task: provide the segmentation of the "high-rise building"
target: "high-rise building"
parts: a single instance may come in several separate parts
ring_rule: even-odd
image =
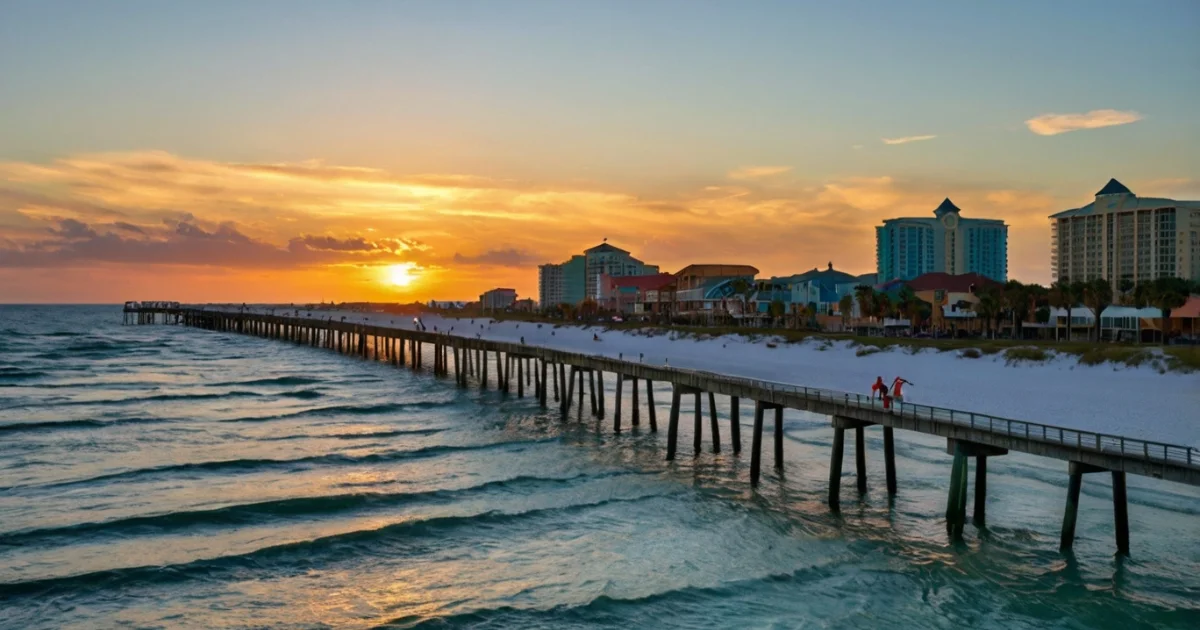
[[[960,209],[947,198],[935,209],[933,218],[898,218],[885,220],[883,225],[876,228],[878,282],[882,283],[897,279],[910,280],[925,273],[942,272],[953,274],[978,273],[999,282],[1007,281],[1007,227],[1002,220],[961,218]]]
[[[599,278],[603,274],[612,277],[620,277],[653,275],[659,272],[658,266],[648,265],[631,256],[629,252],[605,243],[586,250],[583,255],[574,255],[568,261],[558,264],[539,265],[539,300],[542,308],[550,308],[563,303],[575,305],[590,297],[598,300],[600,296]]]
[[[647,265],[641,261],[631,256],[630,252],[616,247],[605,242],[597,246],[585,250],[586,266],[585,292],[587,297],[600,300],[599,279],[602,274],[612,277],[620,277],[654,275],[660,272],[657,265]]]
[[[1126,280],[1137,283],[1163,277],[1178,277],[1200,281],[1200,201],[1180,201],[1163,198],[1138,197],[1114,178],[1095,195],[1093,203],[1051,215],[1051,264],[1053,277],[1058,281],[1073,282],[1104,278],[1115,286]]]
[[[563,302],[563,265],[549,263],[538,266],[538,300],[544,310],[556,307]]]

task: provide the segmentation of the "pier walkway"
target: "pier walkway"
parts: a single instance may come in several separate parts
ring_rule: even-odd
[[[637,362],[507,342],[351,322],[202,308],[185,308],[172,303],[126,303],[126,323],[174,323],[211,330],[249,334],[299,343],[420,369],[430,362],[435,375],[452,376],[461,388],[475,381],[481,389],[489,387],[489,370],[498,389],[524,397],[526,384],[542,406],[549,406],[550,389],[565,418],[574,403],[582,410],[587,387],[590,413],[599,418],[605,417],[604,374],[611,373],[617,381],[612,430],[621,432],[622,397],[626,383],[630,383],[632,425],[640,424],[639,383],[644,382],[650,431],[658,431],[652,384],[658,382],[672,385],[666,459],[675,459],[682,396],[694,396],[694,454],[702,449],[703,393],[708,397],[710,445],[715,453],[721,449],[720,427],[715,396],[729,397],[729,444],[735,454],[741,452],[740,421],[741,400],[754,401],[750,480],[753,485],[760,480],[763,427],[768,413],[773,416],[774,466],[783,468],[783,409],[796,409],[829,416],[835,433],[830,465],[828,504],[836,511],[840,504],[845,431],[854,430],[858,493],[866,493],[864,430],[878,425],[883,431],[886,484],[889,496],[898,492],[892,431],[902,429],[947,438],[947,452],[953,456],[947,505],[947,526],[953,538],[961,536],[966,517],[969,458],[975,458],[973,523],[981,527],[985,520],[987,459],[1016,451],[1068,462],[1068,495],[1061,540],[1062,548],[1072,547],[1083,474],[1109,471],[1113,480],[1114,516],[1118,553],[1129,553],[1125,474],[1130,473],[1200,487],[1200,449],[1077,430],[959,410],[899,402],[885,409],[881,401],[864,395]]]

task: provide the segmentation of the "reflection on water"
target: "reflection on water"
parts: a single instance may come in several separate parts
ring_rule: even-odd
[[[939,439],[897,432],[900,493],[890,502],[882,490],[882,435],[867,430],[869,492],[861,501],[846,482],[840,515],[824,505],[831,431],[825,418],[789,411],[786,416],[786,467],[782,476],[769,469],[759,490],[748,488],[748,461],[729,452],[691,457],[690,421],[681,423],[680,460],[665,463],[662,439],[644,425],[614,437],[610,421],[573,417],[569,422],[518,399],[320,350],[245,337],[163,326],[121,326],[118,308],[0,306],[0,627],[408,627],[793,627],[1200,627],[1200,492],[1139,477],[1129,481],[1133,557],[1114,559],[1109,484],[1100,475],[1085,481],[1075,554],[1057,551],[1059,521],[1065,497],[1065,463],[1014,455],[991,460],[987,530],[969,527],[965,543],[949,545],[942,520],[950,461]]]

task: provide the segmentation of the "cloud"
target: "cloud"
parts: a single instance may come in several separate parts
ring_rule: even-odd
[[[543,261],[536,255],[513,248],[497,250],[490,250],[476,256],[467,256],[456,252],[453,257],[453,262],[458,265],[485,265],[505,267],[519,267],[538,264]]]
[[[145,234],[145,230],[135,225],[125,222],[118,221],[113,223],[113,227],[123,230],[140,234]]]
[[[356,254],[355,262],[379,265],[407,261],[393,250],[367,241],[362,236],[340,239],[307,235],[291,239],[286,248],[247,236],[233,222],[223,222],[210,229],[193,222],[165,220],[160,227],[137,228],[133,237],[120,234],[131,230],[111,224],[90,225],[70,218],[58,220],[58,226],[49,230],[54,238],[28,242],[0,241],[0,267],[42,268],[97,263],[182,265],[262,269],[295,269],[318,265],[343,264],[350,261],[346,253]]]
[[[98,234],[86,224],[74,219],[67,218],[60,221],[60,225],[58,229],[50,229],[51,232],[65,239],[82,239],[95,237]]]
[[[1079,130],[1100,128],[1133,123],[1143,119],[1142,115],[1135,111],[1124,111],[1109,109],[1103,109],[1080,113],[1059,114],[1053,113],[1043,114],[1025,121],[1026,126],[1034,133],[1039,135],[1048,136]]]
[[[936,138],[936,135],[919,135],[917,136],[912,136],[892,138],[881,138],[882,142],[887,145],[899,145],[914,142],[930,140]]]
[[[739,180],[757,179],[769,177],[786,173],[791,171],[792,167],[788,166],[745,166],[729,172],[728,177],[732,179]]]
[[[356,237],[344,239],[340,239],[330,236],[305,235],[292,239],[289,243],[289,249],[295,249],[306,248],[315,250],[338,251],[374,251],[380,247],[362,237]]]
[[[41,267],[60,273],[64,287],[88,286],[95,269],[106,269],[114,279],[111,299],[120,301],[118,278],[143,278],[136,292],[185,299],[264,299],[250,292],[313,298],[395,299],[395,289],[379,280],[379,266],[412,263],[423,269],[411,297],[461,298],[504,283],[527,295],[536,294],[537,263],[560,262],[605,238],[665,271],[714,260],[752,264],[767,274],[787,275],[830,261],[851,272],[868,272],[874,267],[874,226],[889,216],[928,216],[947,195],[969,216],[1006,219],[1012,227],[1013,276],[1037,281],[1047,275],[1045,216],[1089,196],[1091,188],[1064,199],[1005,183],[944,178],[917,179],[877,172],[819,180],[792,173],[787,167],[753,166],[736,170],[742,181],[720,176],[645,195],[587,183],[510,181],[467,175],[410,175],[321,163],[247,164],[194,159],[158,152],[72,155],[43,164],[0,161],[0,268],[0,292],[7,301],[48,295],[33,279]],[[213,278],[204,288],[192,282],[196,277]]]

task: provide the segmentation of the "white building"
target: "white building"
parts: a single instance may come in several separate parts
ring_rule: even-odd
[[[1114,178],[1096,194],[1092,203],[1052,215],[1051,265],[1054,279],[1065,282],[1086,281],[1098,278],[1107,279],[1115,288],[1123,279],[1137,283],[1164,277],[1178,277],[1200,281],[1200,201],[1179,201],[1162,198],[1138,197]]]

